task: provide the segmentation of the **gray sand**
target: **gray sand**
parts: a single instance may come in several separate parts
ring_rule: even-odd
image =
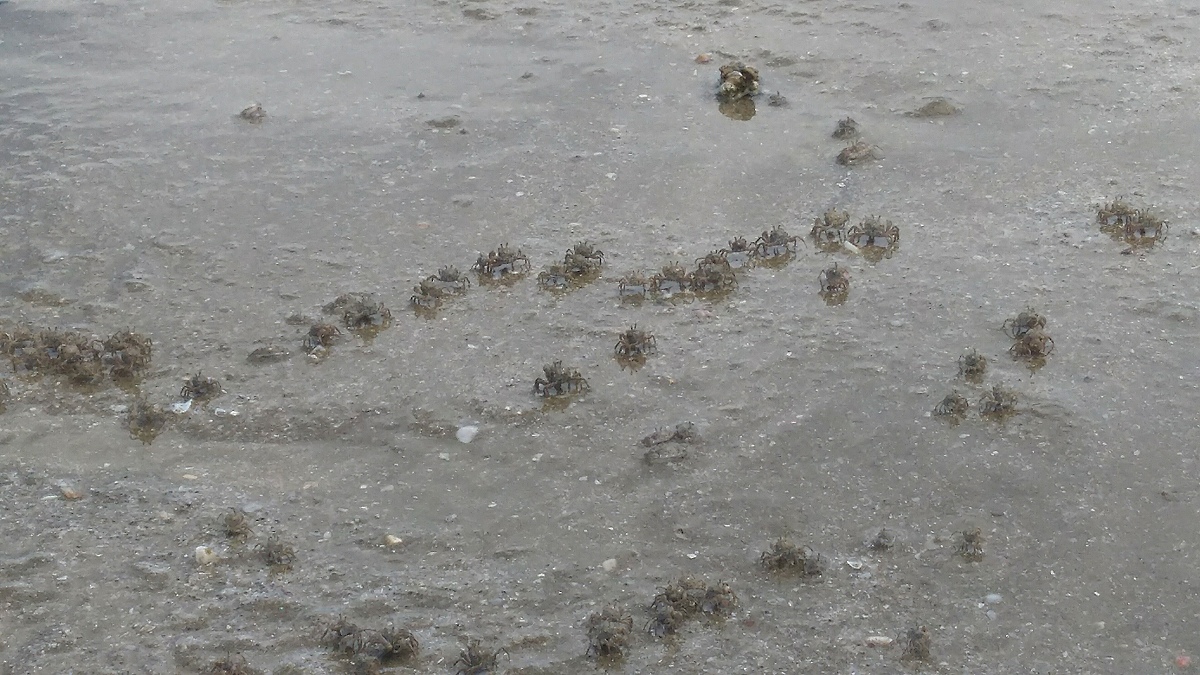
[[[341,614],[360,625],[409,627],[422,653],[393,672],[448,673],[468,636],[505,651],[501,672],[592,673],[583,624],[588,614],[615,602],[634,615],[634,636],[617,673],[1164,673],[1200,648],[1197,557],[1198,272],[1195,206],[1200,12],[1181,1],[1094,2],[916,3],[680,3],[242,1],[149,3],[12,0],[0,5],[0,320],[107,335],[129,327],[154,339],[153,368],[135,390],[108,385],[88,390],[0,371],[12,391],[0,427],[0,673],[199,673],[234,652],[265,673],[347,673],[348,663],[320,646],[321,631]],[[786,266],[748,269],[727,299],[621,304],[615,279],[683,261],[780,225],[801,236],[828,207],[887,218],[901,227],[900,249],[881,261],[804,245]],[[413,285],[445,264],[464,268],[504,241],[524,249],[534,272],[511,287],[476,286],[429,318],[407,308]],[[319,364],[303,355],[293,313],[315,317],[338,293],[373,292],[393,310],[393,325],[368,341],[347,332]],[[657,590],[684,574],[731,584],[741,604],[727,620],[695,620],[664,641],[641,630]],[[195,371],[219,378],[227,393],[174,419],[151,446],[132,440],[122,424],[136,393],[167,406]],[[1096,227],[1095,205],[1122,194],[1171,221],[1164,243],[1130,252]],[[535,276],[583,238],[605,250],[603,279],[564,295],[538,291]],[[1030,304],[1047,315],[1057,349],[1036,373],[1010,358],[1002,321]],[[738,58],[761,69],[763,90],[749,121],[726,118],[713,96],[718,66]],[[1015,416],[949,423],[928,413],[953,388],[975,401],[994,383],[1019,393]],[[778,577],[761,570],[758,556],[780,535],[814,548],[829,564],[819,578]],[[531,391],[544,363],[559,358],[582,371],[591,389],[567,406],[545,406]],[[703,435],[682,460],[646,463],[641,437],[689,419]],[[838,119],[852,116],[883,159],[848,168],[833,162],[845,143],[829,138]],[[634,372],[612,359],[617,333],[633,323],[656,334],[660,351]],[[900,646],[867,647],[868,636],[897,637],[923,624],[933,637],[930,663],[902,662]],[[828,307],[817,294],[819,272],[834,261],[852,270],[848,301]],[[274,534],[297,552],[293,570],[274,574],[254,549]],[[233,506],[250,512],[254,534],[242,545],[225,540],[220,519]],[[982,386],[960,380],[955,361],[969,347],[991,360]],[[972,563],[955,552],[962,530],[981,527],[985,555]],[[291,348],[290,360],[254,366],[245,357],[266,344]],[[905,115],[940,96],[960,114],[928,118]],[[885,526],[898,536],[891,551],[871,551],[864,542]],[[254,101],[268,113],[257,125],[237,118]],[[210,545],[221,560],[198,566],[196,547]],[[453,438],[466,423],[481,429],[470,445]]]

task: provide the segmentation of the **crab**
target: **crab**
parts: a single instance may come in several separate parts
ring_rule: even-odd
[[[165,427],[169,419],[166,412],[142,399],[137,399],[129,408],[127,419],[127,426],[131,438],[142,441],[144,445],[149,445]]]
[[[656,612],[664,607],[671,607],[689,617],[699,612],[706,599],[709,588],[707,583],[692,577],[684,577],[669,584],[655,596],[651,604],[651,610]]]
[[[505,243],[486,255],[480,255],[477,261],[472,267],[482,278],[489,278],[494,281],[499,280],[510,275],[516,276],[528,272],[531,267],[530,259],[519,249],[514,249]]]
[[[965,415],[969,409],[969,401],[956,390],[944,397],[940,403],[934,408],[933,413],[938,416],[961,417]]]
[[[901,658],[904,660],[917,660],[926,661],[931,658],[931,637],[928,629],[924,626],[920,626],[908,631],[905,635],[902,641],[904,646]]]
[[[259,545],[256,549],[262,556],[265,563],[272,568],[281,569],[290,569],[295,562],[296,558],[295,550],[292,546],[282,542],[277,535],[272,535],[266,543]]]
[[[1035,329],[1044,329],[1048,323],[1045,318],[1032,308],[1027,308],[1015,317],[1007,318],[1002,325],[1002,328],[1007,335],[1014,339],[1022,338],[1025,334]]]
[[[455,675],[482,675],[492,672],[496,667],[500,654],[508,655],[507,651],[501,648],[490,652],[485,651],[477,639],[469,639],[465,649],[461,650],[460,657],[451,665],[459,667]]]
[[[253,532],[248,515],[245,511],[237,508],[231,508],[225,515],[222,520],[222,527],[224,533],[227,538],[237,540],[244,540],[250,536]]]
[[[385,328],[390,325],[392,318],[391,312],[383,303],[375,301],[374,296],[367,294],[353,295],[350,300],[342,306],[342,318],[344,326],[349,330],[356,331]]]
[[[987,358],[980,354],[973,348],[962,354],[958,359],[959,369],[959,374],[969,381],[973,381],[978,382],[986,372],[988,363]]]
[[[604,252],[586,240],[576,243],[574,247],[567,252],[567,257],[573,254],[593,262],[597,266],[602,265],[604,261]]]
[[[653,615],[647,622],[644,629],[656,638],[660,638],[677,633],[689,617],[669,603],[659,606],[651,606]]]
[[[259,672],[250,667],[246,659],[239,654],[234,655],[230,655],[222,659],[212,662],[204,673],[204,675],[258,675]]]
[[[466,292],[471,284],[470,279],[453,266],[444,266],[435,273],[426,278],[426,281],[443,291],[443,294],[460,295]]]
[[[753,243],[756,255],[763,259],[771,259],[783,257],[795,252],[799,238],[792,236],[781,226],[777,226],[770,231],[764,231]]]
[[[223,391],[219,381],[211,377],[204,377],[198,372],[186,381],[180,392],[180,397],[185,400],[190,400],[198,402],[205,402],[220,395]]]
[[[569,288],[572,275],[568,268],[562,265],[553,265],[538,275],[538,283],[540,287],[549,290],[563,290]]]
[[[716,250],[696,260],[697,269],[703,269],[709,268],[723,271],[727,271],[732,269],[724,250]]]
[[[747,66],[740,62],[732,62],[719,68],[719,83],[718,96],[725,100],[734,100],[753,96],[759,93],[760,87],[758,70],[752,67]]]
[[[618,290],[619,296],[623,299],[643,299],[650,289],[650,281],[640,271],[627,274],[620,279],[618,283]]]
[[[853,119],[848,117],[839,121],[832,135],[833,138],[841,140],[847,140],[859,137],[859,130],[857,122]]]
[[[651,277],[650,281],[652,290],[656,293],[664,295],[672,295],[686,292],[690,290],[691,278],[687,270],[678,263],[672,262],[662,268],[659,273]]]
[[[889,249],[894,247],[899,243],[900,235],[899,228],[890,221],[885,221],[877,216],[870,216],[857,225],[851,227],[846,233],[847,241],[861,249],[870,248]]]
[[[780,572],[787,571],[796,571],[808,576],[820,576],[823,570],[822,556],[806,546],[797,546],[787,539],[782,537],[772,543],[771,549],[762,553],[760,557],[760,562],[767,570]]]
[[[1017,339],[1010,349],[1010,353],[1015,358],[1042,359],[1051,353],[1054,348],[1054,340],[1040,328],[1033,328]]]
[[[655,336],[651,333],[640,329],[634,324],[620,335],[614,349],[615,354],[619,357],[632,358],[644,357],[654,352],[657,348]]]
[[[984,393],[978,403],[980,414],[986,416],[998,417],[1015,412],[1018,399],[1017,394],[998,385],[994,385],[992,389]]]
[[[285,360],[291,357],[291,351],[283,347],[272,345],[268,345],[254,350],[247,356],[247,361],[252,364],[261,364],[272,363]]]
[[[692,291],[697,294],[721,294],[731,291],[739,283],[731,267],[727,263],[723,266],[710,265],[702,265],[692,272],[689,278],[689,285]]]
[[[956,546],[956,552],[968,561],[976,562],[982,559],[984,552],[983,544],[984,540],[981,529],[982,528],[976,527],[971,529],[960,532],[960,540]]]
[[[738,606],[739,600],[736,594],[728,583],[721,581],[717,585],[708,588],[700,605],[700,610],[706,614],[721,616],[727,616]]]
[[[122,379],[132,379],[150,366],[153,349],[153,343],[150,338],[129,330],[125,330],[114,334],[103,342],[104,353],[102,359],[105,365],[109,366],[111,375],[115,378]]]
[[[590,389],[587,381],[576,369],[565,367],[561,361],[556,361],[543,367],[545,378],[536,378],[534,386],[534,390],[537,395],[548,398],[585,392]]]
[[[328,323],[318,322],[311,326],[303,341],[302,346],[307,353],[313,354],[326,349],[332,346],[341,332],[336,326]]]
[[[867,543],[868,548],[875,551],[885,551],[889,550],[895,545],[897,537],[895,533],[885,527],[880,529]]]
[[[862,140],[858,140],[845,148],[837,155],[836,160],[838,164],[845,166],[852,166],[865,163],[869,161],[873,161],[883,158],[877,147],[869,144]]]
[[[821,272],[818,279],[820,284],[821,294],[830,297],[846,295],[849,291],[850,277],[850,271],[836,263]]]
[[[846,239],[846,225],[850,219],[849,213],[831,208],[815,220],[810,235],[819,247],[837,249]]]
[[[672,442],[687,444],[699,443],[700,437],[694,423],[686,421],[678,424],[672,428],[662,428],[645,437],[641,441],[642,446],[651,447]]]
[[[245,108],[239,113],[239,117],[244,120],[254,123],[260,123],[267,115],[262,105],[256,102]]]
[[[728,246],[720,251],[725,257],[726,262],[734,269],[738,269],[749,266],[753,263],[753,258],[755,247],[744,237],[736,237],[728,242]]]
[[[633,621],[632,616],[615,607],[609,607],[599,612],[592,613],[588,618],[585,625],[589,645],[585,655],[603,657],[620,657],[630,638],[633,627]]]
[[[414,287],[414,292],[410,299],[410,305],[416,310],[432,311],[437,309],[442,305],[442,300],[447,294],[442,285],[435,281],[428,279],[421,281],[418,285]]]

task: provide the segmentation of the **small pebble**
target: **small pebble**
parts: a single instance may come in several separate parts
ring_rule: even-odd
[[[69,501],[75,501],[80,499],[85,495],[82,491],[72,486],[65,485],[60,487],[60,492],[63,498]]]
[[[195,558],[198,565],[208,565],[216,562],[219,558],[216,552],[210,547],[206,546],[197,546],[195,550]]]
[[[389,547],[394,547],[399,545],[403,543],[403,538],[390,534],[385,536],[385,544]]]
[[[468,425],[459,428],[456,433],[456,437],[461,443],[468,444],[477,436],[479,430],[478,426]]]
[[[1002,601],[1002,597],[1000,594],[992,593],[985,596],[985,602],[990,605],[998,604]]]
[[[602,568],[607,572],[614,572],[617,566],[617,561],[614,557],[606,560],[602,564]]]

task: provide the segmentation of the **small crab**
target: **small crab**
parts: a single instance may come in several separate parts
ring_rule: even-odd
[[[737,278],[731,267],[727,263],[723,266],[709,265],[703,265],[694,270],[689,277],[689,285],[692,291],[698,295],[709,294],[722,294],[730,291],[737,286],[738,282]]]
[[[302,346],[307,353],[313,354],[326,349],[333,345],[337,338],[341,333],[340,329],[331,324],[319,322],[311,326],[303,341]]]
[[[885,527],[880,529],[867,543],[868,548],[875,551],[885,551],[889,550],[895,545],[897,538],[896,534],[892,531]]]
[[[507,651],[501,648],[491,652],[485,651],[477,639],[469,639],[465,649],[461,650],[460,657],[451,665],[459,667],[455,675],[482,675],[492,672],[497,666],[498,659],[501,654],[507,655]]]
[[[390,626],[384,630],[364,629],[357,629],[341,637],[338,643],[337,650],[377,663],[387,660],[398,660],[416,655],[419,651],[419,642],[412,632],[406,629],[398,629]]]
[[[142,399],[137,399],[129,408],[127,420],[127,425],[131,438],[141,440],[144,444],[149,445],[165,427],[169,419],[166,412]]]
[[[419,312],[423,311],[430,312],[438,309],[442,304],[442,300],[447,294],[439,283],[426,279],[421,281],[418,285],[414,287],[414,292],[410,299],[410,305]]]
[[[435,273],[426,278],[426,281],[443,291],[444,294],[460,295],[466,292],[471,284],[470,279],[453,266],[444,266]]]
[[[375,301],[372,295],[360,295],[345,306],[342,313],[343,325],[350,330],[355,331],[386,328],[390,325],[392,318],[391,312],[383,303]]]
[[[861,249],[870,248],[889,249],[894,247],[899,243],[900,235],[899,228],[890,221],[885,221],[877,216],[870,216],[857,225],[851,227],[846,233],[847,241]]]
[[[281,541],[277,535],[272,535],[266,543],[259,545],[256,549],[262,556],[265,563],[273,568],[284,569],[290,569],[295,562],[296,555],[293,547]]]
[[[741,62],[732,62],[719,68],[719,83],[718,96],[725,100],[734,100],[753,96],[759,93],[760,88],[759,79],[759,72],[755,68],[745,65]]]
[[[933,413],[938,416],[961,417],[965,415],[969,409],[969,401],[956,390],[951,393],[946,395],[934,408]]]
[[[729,241],[728,246],[720,251],[725,257],[726,262],[734,269],[738,269],[749,266],[753,263],[753,258],[755,247],[744,237],[737,237]]]
[[[180,392],[180,397],[185,400],[190,400],[202,403],[218,396],[224,392],[218,380],[211,377],[205,377],[199,372],[186,381]]]
[[[237,508],[231,508],[225,515],[222,520],[222,526],[225,536],[230,539],[243,540],[249,537],[253,532],[250,524],[250,520],[245,511]]]
[[[903,645],[902,660],[917,660],[926,661],[931,658],[931,636],[926,626],[920,626],[919,627],[909,630],[901,641]]]
[[[1034,328],[1024,333],[1010,348],[1010,353],[1015,358],[1042,359],[1051,353],[1054,348],[1054,341],[1049,335],[1039,328]]]
[[[819,274],[819,282],[822,295],[829,296],[843,296],[847,294],[849,290],[850,278],[850,271],[836,263]]]
[[[651,447],[665,443],[676,442],[686,444],[693,444],[700,441],[700,436],[694,423],[687,421],[678,424],[672,428],[662,428],[645,437],[641,441],[642,446]]]
[[[645,624],[645,630],[655,637],[659,638],[677,633],[689,617],[669,603],[661,605],[655,605],[650,608],[653,613],[651,619]]]
[[[228,656],[222,659],[215,661],[209,665],[208,669],[204,671],[204,675],[258,675],[258,671],[251,668],[245,658],[238,654]]]
[[[848,117],[839,121],[832,135],[833,139],[846,140],[857,138],[859,135],[858,123],[852,118]]]
[[[604,253],[588,241],[582,241],[577,243],[567,254],[574,254],[592,261],[598,265],[602,265],[604,261]]]
[[[771,259],[783,257],[795,252],[799,238],[792,236],[781,226],[777,226],[770,231],[764,231],[753,243],[756,255],[763,259]]]
[[[114,378],[129,379],[134,377],[150,366],[153,348],[153,344],[150,338],[131,331],[125,330],[114,334],[103,342],[103,362],[110,367],[110,373]]]
[[[565,367],[561,361],[556,361],[551,364],[543,366],[544,378],[536,378],[534,386],[534,390],[537,395],[544,397],[554,397],[585,392],[590,388],[586,379],[576,369]]]
[[[832,207],[815,220],[810,235],[819,246],[826,248],[838,248],[846,239],[846,226],[850,217],[846,211],[839,211]]]
[[[553,265],[538,275],[538,285],[544,289],[551,290],[563,290],[569,288],[572,276],[568,268],[562,265]]]
[[[984,554],[983,544],[984,540],[982,533],[981,528],[977,527],[960,532],[960,540],[956,546],[955,551],[964,558],[969,561],[976,562],[982,559]]]
[[[262,105],[256,102],[245,108],[239,113],[239,117],[244,120],[254,123],[260,123],[267,115]]]
[[[1114,226],[1122,228],[1127,224],[1136,220],[1141,211],[1129,204],[1122,197],[1118,197],[1112,201],[1097,207],[1096,221],[1102,228]]]
[[[614,349],[615,354],[620,357],[632,358],[643,357],[652,353],[657,349],[655,336],[651,333],[640,329],[634,324],[620,335]]]
[[[760,563],[767,569],[771,571],[796,571],[808,576],[818,576],[822,574],[822,557],[807,546],[797,546],[787,539],[782,537],[772,543],[771,549],[762,553],[760,557]]]
[[[609,607],[599,612],[595,612],[588,617],[586,624],[586,629],[589,645],[587,651],[587,656],[610,657],[617,657],[621,655],[631,636],[633,625],[633,617],[615,607]]]
[[[732,269],[724,250],[716,250],[696,260],[696,264],[699,269],[703,269],[710,268],[725,271]]]
[[[519,249],[514,249],[505,243],[486,255],[480,255],[477,261],[472,267],[480,276],[495,281],[510,275],[519,275],[528,272],[531,266],[529,258]]]
[[[283,347],[272,345],[268,345],[254,350],[247,356],[247,361],[252,364],[263,364],[272,363],[285,360],[291,357],[291,351]]]
[[[700,604],[700,610],[706,614],[721,616],[728,616],[738,605],[739,599],[728,583],[721,581],[715,586],[709,587],[705,592],[704,597]]]
[[[619,296],[623,299],[641,299],[650,291],[650,281],[640,271],[627,274],[620,279],[618,283],[618,288]]]
[[[837,155],[836,160],[838,164],[846,166],[852,166],[883,158],[877,147],[869,144],[862,140],[858,140],[845,148]]]
[[[998,417],[1015,412],[1018,398],[1016,393],[1006,389],[999,385],[995,385],[981,397],[978,403],[980,415]]]
[[[958,360],[959,368],[959,374],[969,381],[979,381],[986,372],[988,363],[987,358],[980,354],[975,349],[971,349],[961,355]]]
[[[1005,320],[1002,326],[1002,328],[1007,335],[1014,339],[1018,339],[1022,337],[1027,333],[1035,329],[1044,329],[1048,323],[1045,318],[1032,308],[1027,308],[1016,316]]]
[[[664,607],[671,607],[683,614],[685,618],[697,614],[701,609],[709,590],[707,583],[692,577],[684,577],[674,582],[670,583],[656,595],[651,604],[652,611],[657,611]]]
[[[656,293],[664,295],[672,295],[687,292],[690,288],[690,275],[684,267],[677,263],[670,263],[662,268],[659,273],[651,277],[650,281],[652,290]]]

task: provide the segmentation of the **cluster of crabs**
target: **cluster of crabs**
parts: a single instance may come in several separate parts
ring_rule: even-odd
[[[1029,308],[1005,320],[1001,329],[1014,341],[1008,352],[1015,359],[1024,359],[1030,369],[1035,370],[1045,364],[1045,358],[1054,350],[1054,340],[1045,332],[1046,318],[1034,309]],[[978,402],[978,408],[981,415],[989,417],[1003,417],[1016,411],[1017,393],[999,385],[995,385],[983,393]],[[959,356],[959,375],[970,384],[980,385],[988,369],[988,359],[973,348]],[[934,415],[960,420],[970,410],[970,401],[955,389],[934,407]]]
[[[1149,247],[1161,241],[1166,235],[1168,224],[1159,216],[1148,210],[1134,207],[1119,197],[1112,201],[1101,205],[1097,209],[1096,221],[1102,231],[1115,239],[1125,242],[1129,247],[1125,252],[1130,253],[1134,247]]]
[[[147,337],[131,331],[120,331],[103,340],[94,336],[68,330],[46,329],[37,330],[21,324],[10,331],[0,332],[0,354],[7,356],[10,360],[14,373],[31,377],[48,376],[59,376],[76,385],[95,386],[110,378],[119,381],[134,380],[149,368],[153,348],[152,341]]]

